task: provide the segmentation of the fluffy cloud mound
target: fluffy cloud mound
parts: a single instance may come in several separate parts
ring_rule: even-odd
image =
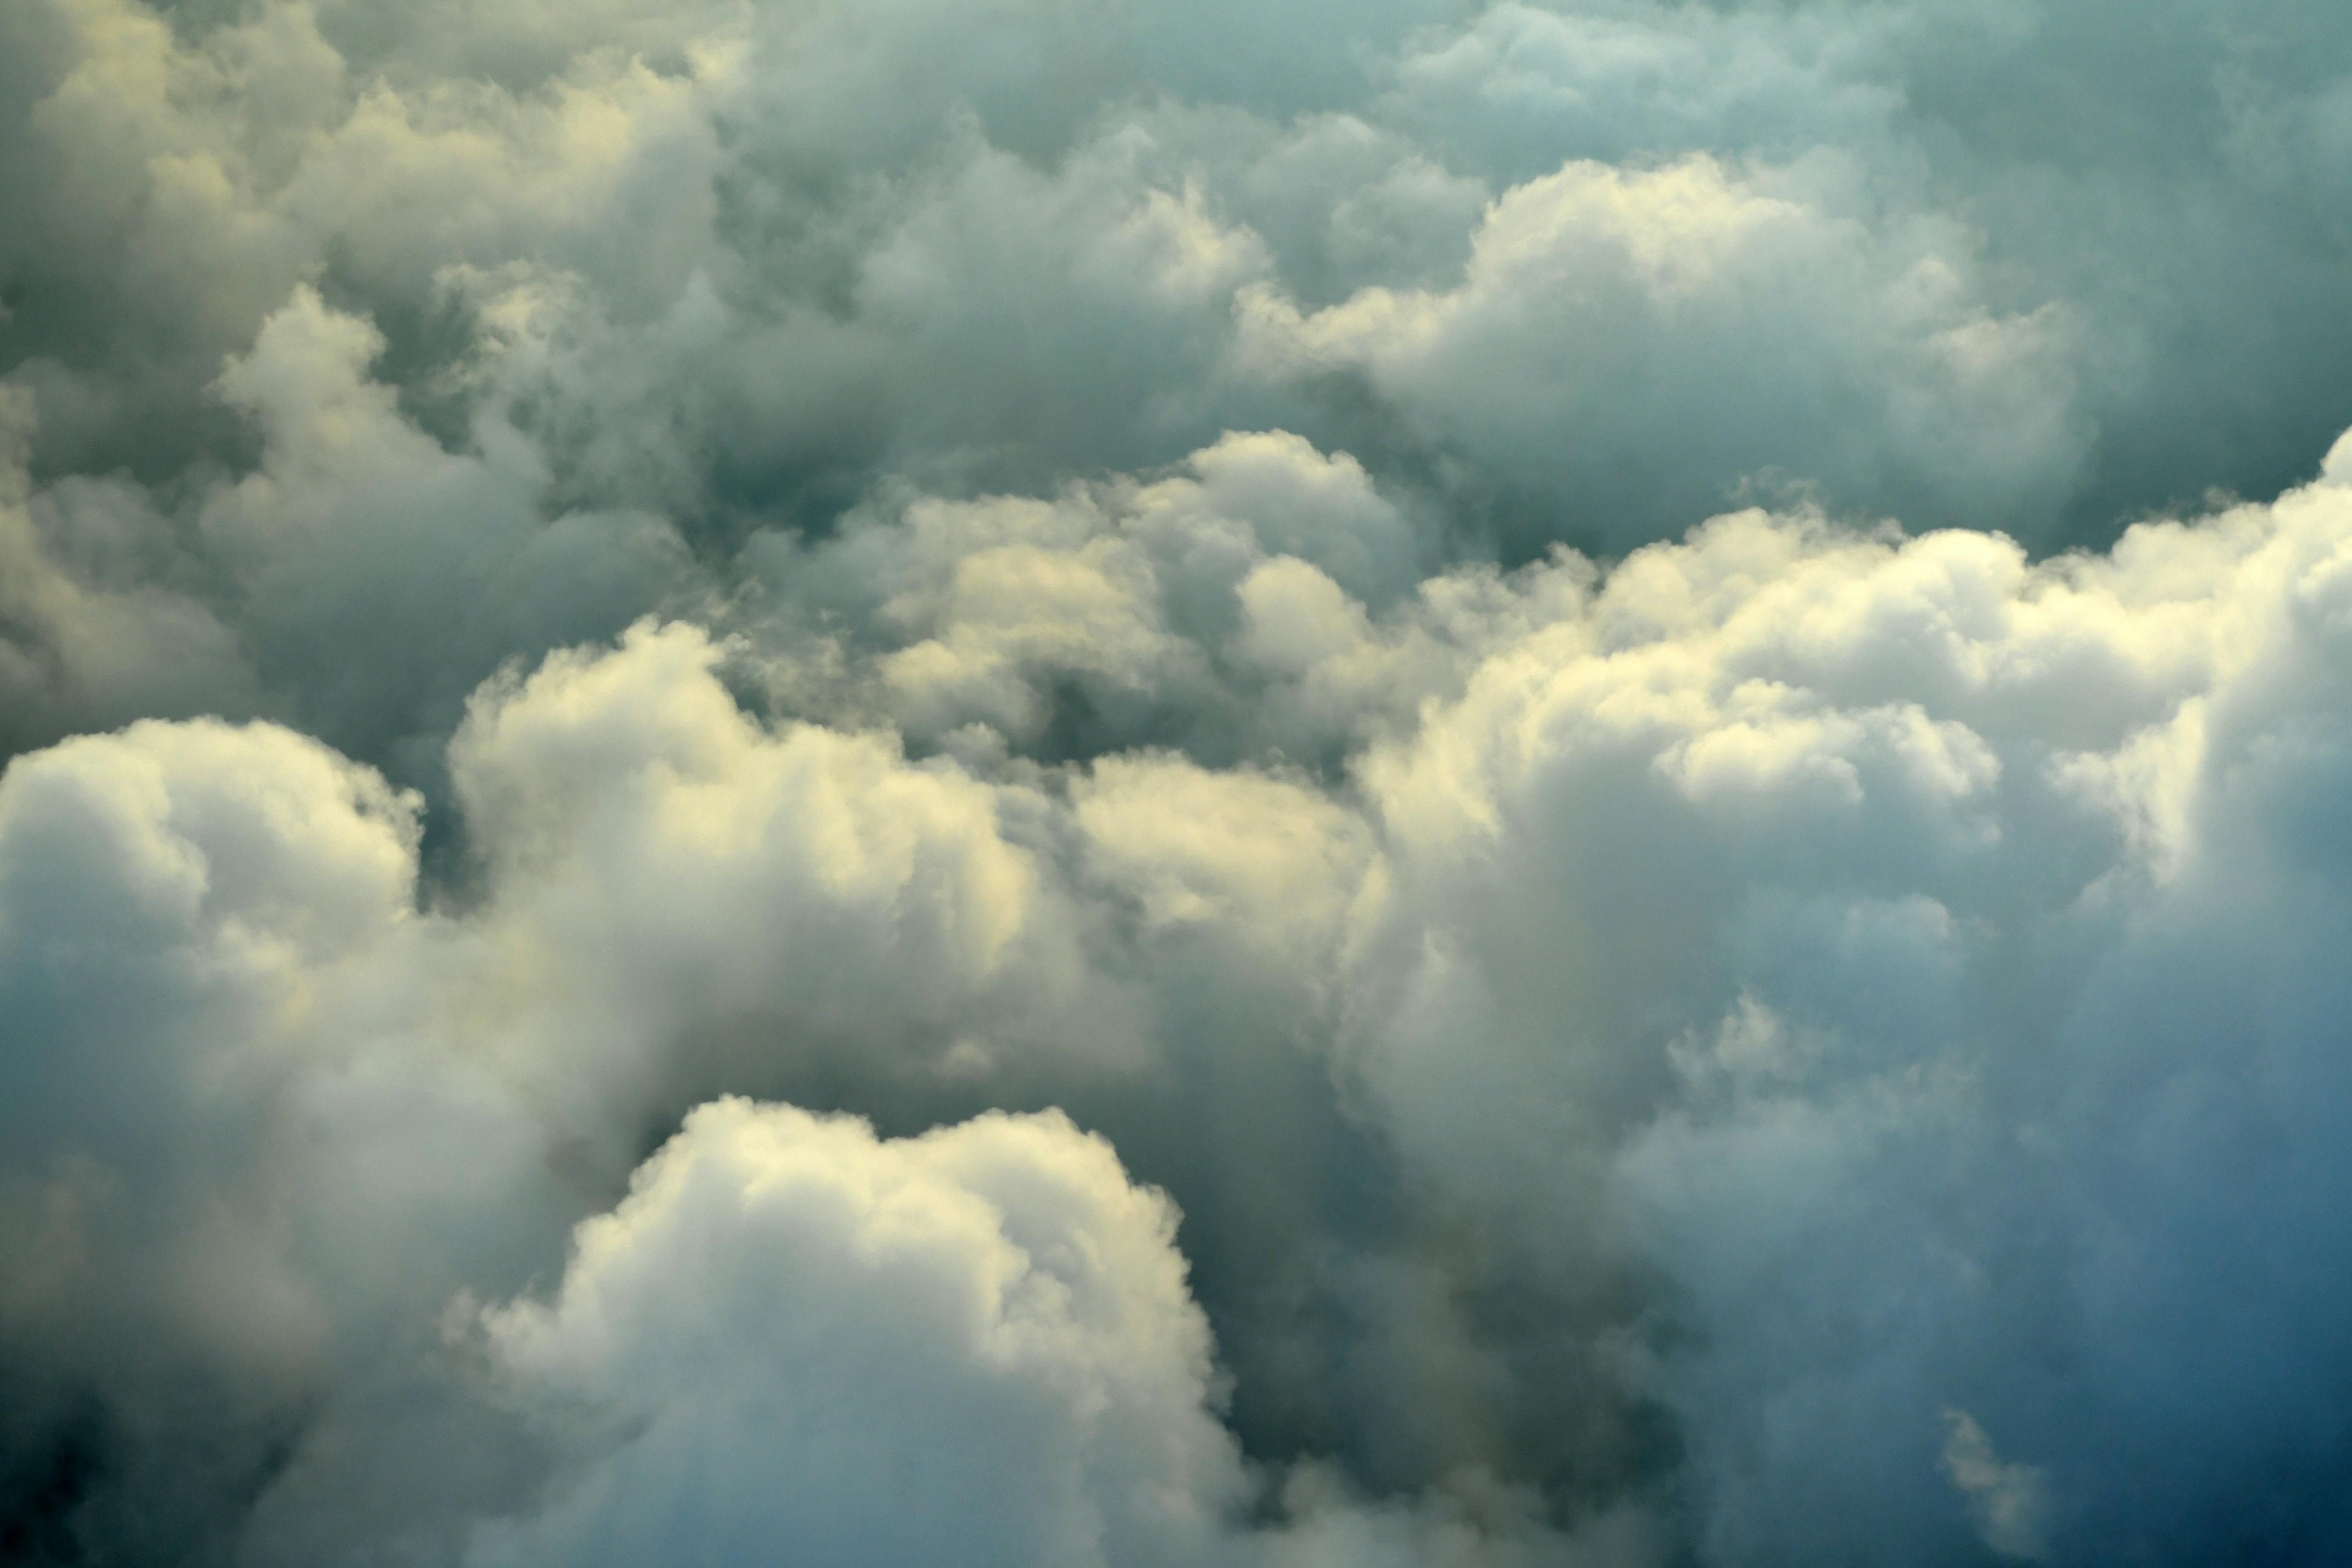
[[[1834,206],[1854,176],[1834,162],[1736,177],[1704,153],[1664,169],[1632,174],[1581,161],[1504,192],[1480,222],[1458,287],[1402,291],[1378,285],[1310,315],[1262,289],[1244,300],[1242,352],[1276,375],[1359,371],[1414,426],[1576,514],[1583,535],[1619,545],[1650,537],[1664,520],[1702,512],[1720,497],[1726,471],[1839,475],[1844,502],[1916,515],[2017,514],[2032,496],[2063,489],[2082,460],[2081,406],[2059,310],[1996,316],[1971,283],[1976,241],[1948,226],[1916,221],[1880,235]]]
[[[373,1358],[403,1359],[431,1340],[430,1316],[481,1267],[498,1274],[527,1256],[530,1231],[564,1215],[532,1174],[544,1148],[493,1075],[449,1055],[425,1031],[408,978],[431,967],[439,936],[415,910],[417,800],[310,742],[280,728],[143,722],[15,760],[0,782],[0,1002],[10,1022],[5,1161],[0,1166],[9,1268],[0,1309],[8,1400],[12,1550],[32,1559],[150,1558],[215,1531],[226,1499],[251,1500],[282,1465],[289,1435]]]
[[[1548,1532],[1517,1499],[1488,1498],[1483,1525],[1443,1506],[1368,1510],[1317,1471],[1301,1472],[1284,1494],[1285,1523],[1252,1528],[1240,1512],[1251,1489],[1231,1435],[1215,1418],[1221,1397],[1205,1320],[1189,1296],[1166,1197],[1131,1184],[1109,1148],[1056,1114],[983,1117],[904,1141],[878,1140],[865,1122],[730,1099],[701,1107],[635,1176],[620,1206],[581,1225],[562,1281],[548,1300],[523,1299],[483,1314],[500,1396],[559,1432],[572,1458],[536,1512],[479,1526],[465,1560],[471,1564],[636,1562],[654,1551],[684,1563],[733,1563],[782,1550],[806,1562],[1318,1565],[1373,1562],[1504,1565],[1650,1561],[1654,1551],[1640,1526],[1618,1521],[1575,1543]]]
[[[1794,1563],[2305,1563],[2352,1556],[2343,1037],[2352,906],[2352,292],[2344,278],[2352,13],[2321,1],[2152,0],[2126,13],[2027,0],[1275,4],[29,0],[0,9],[0,1560],[43,1565],[901,1562],[1228,1568],[1772,1568]]]
[[[1460,699],[1370,767],[1395,883],[1357,960],[1370,983],[1348,1048],[1423,1166],[1513,1222],[1536,1271],[1576,1265],[1563,1226],[1663,1271],[1675,1289],[1654,1309],[1689,1335],[1645,1353],[1640,1377],[1679,1413],[1692,1466],[1716,1498],[1706,1540],[1726,1562],[1864,1555],[1937,1516],[1939,1407],[1966,1417],[1947,1468],[2000,1552],[2057,1542],[2065,1560],[2227,1538],[2251,1490],[2306,1488],[2339,1448],[2342,1349],[2332,1309],[2352,1261],[2313,1205],[2342,1188],[2339,946],[2351,911],[2335,849],[2344,827],[2326,785],[2345,753],[2343,593],[2352,500],[2332,470],[2319,485],[2197,524],[2136,528],[2109,556],[2030,563],[2011,542],[1977,533],[1872,542],[1750,514],[1633,557],[1570,616],[1488,656]],[[2334,1552],[2338,1524],[2323,1510],[2293,1525],[2298,1551]],[[1954,1522],[1905,1554],[1966,1557]],[[2175,1446],[2183,1418],[2201,1424],[2191,1458]]]
[[[1211,1415],[1208,1327],[1187,1294],[1166,1200],[1129,1185],[1108,1148],[1057,1118],[987,1118],[905,1142],[878,1142],[863,1124],[730,1100],[703,1107],[637,1174],[621,1207],[585,1225],[554,1299],[499,1309],[487,1321],[496,1363],[522,1396],[553,1411],[586,1408],[622,1435],[528,1525],[485,1531],[470,1559],[476,1563],[736,1562],[782,1549],[808,1563],[971,1562],[1055,1564],[1198,1561],[1242,1486],[1233,1439]]]

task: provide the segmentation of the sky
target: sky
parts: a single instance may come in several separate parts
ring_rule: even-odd
[[[2352,42],[2337,0],[30,0],[0,31],[0,1563],[229,1568],[1749,1568],[2306,1564],[2352,1556]]]

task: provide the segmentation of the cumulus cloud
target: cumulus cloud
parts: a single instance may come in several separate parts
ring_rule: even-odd
[[[1728,1561],[1864,1552],[1931,1510],[1936,1396],[2019,1434],[2067,1501],[2062,1556],[2227,1529],[2252,1464],[2286,1465],[2335,1397],[2316,1387],[2257,1416],[2239,1397],[2333,1356],[2323,1298],[2342,1260],[2294,1217],[2336,1159],[2326,1124],[2336,967],[2318,955],[2343,917],[2331,873],[2315,869],[2334,829],[2283,800],[2335,742],[2332,588],[2351,512],[2326,481],[2263,507],[2134,530],[2110,555],[2030,563],[2011,542],[1975,533],[1868,542],[1751,514],[1630,558],[1580,613],[1488,657],[1460,700],[1372,765],[1397,881],[1362,952],[1370,999],[1342,1044],[1430,1169],[1527,1229],[1535,1268],[1560,1268],[1562,1226],[1590,1226],[1593,1251],[1666,1268],[1688,1341],[1644,1352],[1642,1377],[1678,1411],[1693,1464],[1719,1499],[1708,1538]],[[2231,1436],[2182,1469],[2147,1435],[2143,1400],[2221,1401]],[[2264,1257],[2260,1277],[2186,1263],[2214,1249]],[[2147,1335],[2184,1331],[2198,1319],[2197,1345],[2154,1352]]]
[[[1742,476],[1771,469],[1832,478],[1844,504],[1914,516],[2013,515],[2069,487],[2085,440],[2064,314],[2054,305],[2006,316],[1990,311],[1970,281],[1976,241],[1940,224],[1911,222],[1880,234],[1835,210],[1833,191],[1853,177],[1832,163],[1736,175],[1705,154],[1637,174],[1583,160],[1507,191],[1482,218],[1459,286],[1401,292],[1377,286],[1311,315],[1264,289],[1244,301],[1242,354],[1276,375],[1360,371],[1411,426],[1549,500],[1583,537],[1618,546],[1654,535],[1664,520],[1703,512]]]
[[[2347,1551],[2343,1138],[2352,482],[2344,207],[2352,30],[2339,6],[2161,0],[2124,16],[2019,0],[1810,4],[713,4],[35,0],[0,14],[0,1556],[30,1563],[1009,1562],[1194,1568],[2326,1561]]]
[[[1129,1184],[1108,1146],[1057,1118],[986,1118],[904,1142],[877,1142],[864,1125],[724,1100],[700,1109],[637,1175],[623,1205],[584,1226],[555,1299],[496,1309],[486,1323],[496,1364],[522,1400],[616,1426],[546,1509],[525,1523],[485,1528],[470,1555],[475,1563],[735,1562],[781,1549],[811,1563],[971,1561],[1050,1564],[1198,1561],[1242,1488],[1237,1453],[1209,1409],[1212,1367],[1207,1326],[1186,1293],[1168,1204]]]

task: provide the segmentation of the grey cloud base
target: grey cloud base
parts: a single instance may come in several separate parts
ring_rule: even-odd
[[[2340,269],[2352,130],[2352,18],[2336,6],[2162,0],[2123,16],[2012,0],[1720,5],[451,4],[36,2],[0,11],[0,1561],[44,1564],[1004,1563],[1069,1568],[1767,1568],[1791,1563],[2301,1563],[2352,1558],[2347,1016],[2352,1016],[2352,292]]]

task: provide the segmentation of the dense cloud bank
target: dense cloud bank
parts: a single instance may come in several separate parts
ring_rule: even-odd
[[[44,1564],[983,1563],[1073,1568],[1761,1568],[1823,1563],[2284,1563],[2352,1558],[2352,11],[2313,4],[1255,5],[1014,0],[480,5],[32,0],[0,11],[0,1561]]]

